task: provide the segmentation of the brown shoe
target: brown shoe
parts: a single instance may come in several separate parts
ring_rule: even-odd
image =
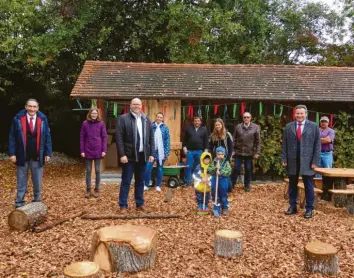
[[[141,211],[144,212],[145,210],[144,206],[137,206],[136,209],[137,211]]]
[[[94,189],[93,196],[95,198],[99,198],[99,189]]]
[[[87,188],[85,194],[85,198],[90,198],[91,194],[91,189],[89,188]]]
[[[119,208],[118,213],[121,214],[127,214],[128,213],[128,209],[126,208]]]

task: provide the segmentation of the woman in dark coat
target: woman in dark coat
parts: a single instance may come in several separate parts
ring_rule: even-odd
[[[100,111],[96,108],[89,109],[89,111],[85,120],[82,125],[80,135],[80,152],[82,157],[85,158],[86,174],[86,188],[85,197],[88,198],[91,196],[91,183],[92,161],[95,165],[95,172],[96,176],[95,183],[95,188],[93,194],[95,198],[99,198],[100,172],[100,163],[102,158],[106,155],[107,149],[107,134],[105,124],[101,119]]]

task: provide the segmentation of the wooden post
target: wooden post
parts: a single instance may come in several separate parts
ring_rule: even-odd
[[[243,238],[242,233],[238,231],[224,230],[218,230],[216,233],[214,250],[216,255],[219,256],[228,257],[232,257],[240,255],[242,255],[243,249]]]
[[[99,265],[100,269],[109,272],[137,272],[144,269],[151,268],[155,263],[157,248],[157,234],[155,230],[144,226],[124,225],[119,225],[117,226],[111,226],[103,228],[95,232],[93,237],[91,253],[91,259]]]
[[[339,266],[337,253],[337,249],[334,247],[332,245],[317,241],[306,244],[304,250],[305,270],[310,273],[317,273],[333,275],[337,275],[339,270]]]
[[[96,263],[88,261],[84,261],[82,262],[76,262],[71,264],[64,269],[64,278],[102,278],[103,276],[99,269],[99,267]]]
[[[11,228],[18,231],[23,231],[31,229],[45,221],[46,217],[47,211],[48,210],[46,205],[40,202],[31,202],[31,203],[16,209],[11,212],[8,217],[8,223]]]

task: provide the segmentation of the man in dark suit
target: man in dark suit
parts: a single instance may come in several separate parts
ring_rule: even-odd
[[[119,205],[122,212],[126,211],[128,207],[127,199],[129,194],[130,186],[133,174],[134,174],[135,184],[135,191],[134,191],[136,206],[136,210],[144,210],[144,200],[143,196],[144,192],[144,177],[146,161],[154,162],[153,154],[155,150],[154,145],[154,136],[152,130],[152,124],[150,120],[142,111],[142,103],[140,99],[134,98],[131,102],[129,112],[119,117],[117,121],[116,136],[116,141],[118,156],[122,165],[122,178],[119,195]]]
[[[313,177],[315,173],[314,170],[320,163],[321,148],[320,133],[317,124],[307,119],[307,109],[305,105],[299,105],[295,107],[296,121],[287,124],[284,131],[281,156],[283,166],[287,167],[287,171],[289,178],[289,207],[285,214],[289,215],[297,213],[297,207],[296,206],[298,191],[297,185],[299,176],[302,176],[305,188],[306,205],[305,207],[306,211],[304,217],[307,219],[312,217],[312,212],[314,208],[314,188]]]

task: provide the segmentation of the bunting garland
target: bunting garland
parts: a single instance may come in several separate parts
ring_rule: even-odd
[[[216,115],[217,114],[219,105],[215,105],[214,108],[214,115]]]
[[[235,119],[236,118],[237,108],[237,106],[239,105],[235,104],[233,106],[233,118]]]
[[[224,115],[223,118],[225,122],[226,118],[228,108],[226,104],[224,107]]]
[[[245,112],[245,103],[243,102],[241,102],[241,114],[242,116]]]
[[[279,117],[281,117],[283,113],[283,105],[281,105],[280,108]]]
[[[206,119],[207,120],[208,120],[209,110],[209,105],[206,105],[205,109]]]
[[[196,107],[198,116],[202,116],[205,111],[205,119],[208,120],[209,118],[210,106],[213,106],[213,115],[215,116],[220,115],[225,121],[229,114],[229,105],[232,105],[232,119],[236,119],[238,113],[244,114],[247,108],[250,109],[246,112],[251,112],[252,106],[251,102],[247,106],[245,102],[239,103],[230,103],[207,105],[209,104],[201,105],[194,105],[182,106],[182,119],[185,120],[187,115],[189,119],[194,119],[194,112]],[[103,117],[103,108],[107,114],[110,109],[113,109],[112,113],[114,117],[118,117],[121,112],[119,110],[119,103],[115,102],[105,101],[106,105],[105,106],[101,99],[91,99],[91,108],[95,107]],[[277,117],[282,117],[284,110],[284,105],[275,103],[273,103],[273,115]],[[314,113],[315,117],[314,120],[318,125],[320,121],[320,116],[327,113],[308,110],[308,113]],[[264,102],[259,100],[258,107],[259,116],[264,116]],[[72,109],[75,110],[88,110],[87,103],[85,108],[79,99],[75,99],[78,109]],[[292,106],[285,106],[286,108],[291,109],[291,116],[292,120],[296,120],[296,109]],[[125,102],[120,102],[122,106],[124,115],[129,111],[129,105]],[[329,126],[333,127],[336,114],[327,114],[330,120]],[[141,109],[145,113],[150,114],[151,106],[143,104]],[[175,101],[173,109],[173,119],[176,120],[178,106]],[[164,116],[168,113],[168,106],[164,104],[163,109]],[[347,128],[349,124],[348,119],[345,123]],[[220,111],[220,106],[223,106],[223,111]],[[240,111],[238,111],[238,104],[240,104]],[[188,111],[186,114],[186,107],[188,107]],[[203,106],[206,109],[203,111]]]
[[[259,102],[259,116],[262,116],[263,112],[263,106],[262,102]]]

